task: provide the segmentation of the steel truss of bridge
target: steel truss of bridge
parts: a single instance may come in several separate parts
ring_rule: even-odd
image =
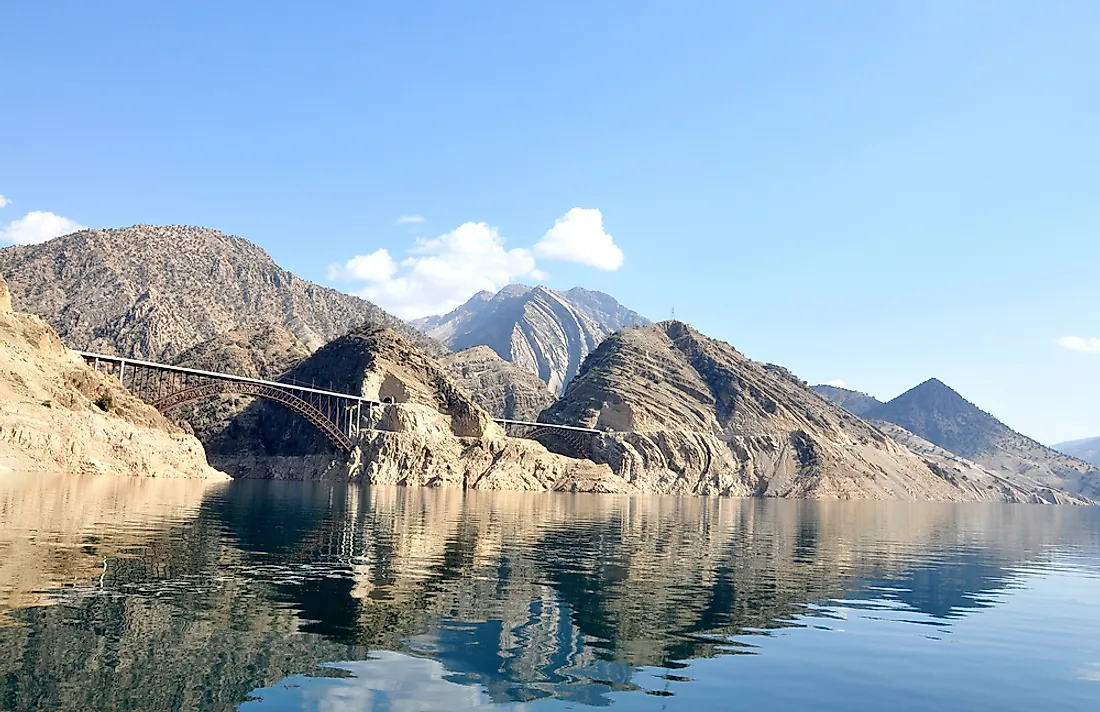
[[[278,403],[303,417],[318,429],[341,451],[350,452],[362,429],[375,427],[374,409],[386,404],[357,395],[321,389],[290,382],[271,381],[83,351],[73,351],[95,369],[115,376],[126,389],[162,413],[217,395],[242,395],[267,399]],[[504,419],[493,419],[511,436],[538,440],[551,436],[566,444],[579,455],[586,454],[592,437],[602,432],[591,428]]]

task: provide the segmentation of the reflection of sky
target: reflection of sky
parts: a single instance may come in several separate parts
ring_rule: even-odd
[[[449,673],[440,662],[387,651],[378,651],[370,660],[340,663],[332,667],[348,672],[351,677],[317,677],[295,676],[254,692],[255,699],[240,706],[242,712],[273,712],[279,710],[309,710],[317,712],[364,712],[368,711],[405,712],[443,712],[449,710],[471,710],[502,709],[493,704],[485,689],[479,686],[458,684],[445,679]],[[524,705],[509,705],[506,709],[523,710]]]

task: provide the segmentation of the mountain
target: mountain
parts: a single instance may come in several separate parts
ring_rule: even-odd
[[[1053,446],[1053,449],[1084,461],[1096,466],[1100,467],[1100,437],[1084,439],[1060,443]]]
[[[987,487],[988,482],[958,478],[951,471],[933,469],[928,462],[857,417],[818,394],[784,368],[752,361],[728,344],[710,339],[681,322],[670,321],[639,328],[625,329],[607,338],[587,359],[559,401],[546,410],[539,419],[550,423],[579,424],[609,431],[591,453],[595,461],[607,463],[615,473],[642,491],[688,494],[872,499],[1049,501],[1056,498],[1049,491],[1029,492],[1017,486]]]
[[[187,349],[236,328],[260,321],[285,328],[312,350],[364,323],[384,325],[404,332],[435,354],[445,350],[370,302],[302,280],[278,266],[264,250],[240,238],[202,227],[138,225],[121,229],[84,230],[40,244],[0,249],[0,272],[7,274],[17,308],[43,316],[72,348],[171,362]]]
[[[1100,497],[1100,471],[1087,463],[1051,449],[1013,430],[965,399],[955,391],[934,377],[864,414],[865,418],[893,423],[930,442],[993,471],[1022,476],[1047,485],[1094,498]]]
[[[813,386],[814,390],[853,414],[860,417],[870,410],[882,404],[878,399],[865,393],[840,387],[822,384]]]
[[[412,325],[456,351],[476,346],[488,346],[501,357],[531,372],[547,383],[554,394],[560,393],[575,374],[584,358],[609,334],[627,326],[649,324],[648,320],[623,306],[607,294],[578,288],[559,292],[540,286],[534,288],[519,284],[506,286],[497,293],[480,292],[449,314],[415,320]]]
[[[541,412],[556,400],[545,383],[531,373],[503,359],[487,346],[477,346],[443,357],[441,361],[449,374],[459,387],[471,395],[477,403],[495,417],[514,420],[535,421]]]
[[[104,474],[166,477],[225,478],[209,467],[201,443],[163,418],[155,409],[128,393],[115,378],[95,371],[67,350],[56,333],[38,316],[14,312],[7,286],[0,276],[0,474],[47,471],[77,474]]]
[[[555,454],[536,441],[509,437],[474,400],[451,380],[438,361],[390,328],[364,327],[331,341],[285,375],[286,379],[306,383],[317,381],[338,392],[362,394],[366,398],[385,403],[363,412],[363,427],[349,456],[338,452],[313,425],[279,405],[259,400],[249,405],[211,446],[211,460],[235,476],[299,479],[333,478],[358,480],[378,484],[488,489],[626,492],[635,491],[603,465]]]

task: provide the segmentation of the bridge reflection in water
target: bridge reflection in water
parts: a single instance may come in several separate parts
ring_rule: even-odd
[[[241,395],[262,398],[276,402],[303,417],[326,436],[338,450],[349,454],[363,429],[374,429],[376,424],[375,409],[383,407],[385,403],[358,395],[321,389],[292,382],[274,381],[81,351],[74,351],[96,370],[114,375],[126,389],[162,413],[207,398],[222,395]],[[589,452],[592,438],[602,432],[592,428],[493,418],[509,436],[532,439],[549,444],[560,443],[573,454],[583,456]]]

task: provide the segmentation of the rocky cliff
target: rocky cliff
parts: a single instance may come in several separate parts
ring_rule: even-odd
[[[1095,466],[1100,467],[1100,437],[1096,437],[1060,443],[1053,446],[1053,449],[1070,456],[1087,462]]]
[[[475,489],[634,491],[605,466],[550,453],[538,442],[507,437],[486,411],[452,381],[438,362],[392,329],[370,328],[352,332],[331,342],[284,376],[300,382],[316,382],[333,391],[354,393],[385,404],[364,415],[364,428],[350,457],[340,453],[306,421],[275,404],[257,402],[247,407],[225,432],[222,440],[212,444],[212,460],[233,474],[250,477],[363,479],[372,483],[455,487]]]
[[[1089,464],[1051,449],[1011,429],[989,414],[983,411],[937,379],[931,379],[892,400],[865,413],[867,418],[896,424],[914,434],[959,456],[970,460],[992,471],[1011,477],[1019,477],[1093,498],[1100,497],[1100,470]]]
[[[439,354],[444,351],[396,318],[367,301],[307,282],[278,267],[264,250],[240,238],[201,227],[136,225],[129,228],[81,231],[40,244],[0,249],[0,272],[8,277],[18,309],[43,316],[72,348],[171,362],[187,349],[241,326],[262,322],[284,327],[312,350],[364,323],[387,325],[419,340],[422,347]]]
[[[939,470],[874,427],[817,394],[783,368],[753,362],[727,344],[709,339],[682,323],[673,321],[615,333],[591,354],[560,400],[541,415],[545,422],[578,423],[615,431],[598,439],[591,455],[639,489],[658,492],[795,497],[935,500],[1050,500],[1053,494],[1025,492],[1021,487],[995,488]]]
[[[481,292],[449,314],[414,321],[412,325],[457,351],[476,346],[487,346],[503,358],[529,371],[548,384],[554,394],[560,393],[588,354],[609,334],[623,327],[650,323],[645,318],[624,307],[608,295],[579,288],[558,292],[539,286],[509,285],[496,294]]]
[[[530,372],[506,361],[487,346],[477,346],[443,357],[442,362],[451,378],[482,407],[495,417],[514,420],[535,421],[542,411],[556,400],[546,384]]]
[[[881,405],[881,401],[871,395],[850,389],[822,384],[813,386],[813,390],[839,405],[846,410],[858,416],[862,416],[870,410]]]
[[[114,378],[92,370],[65,348],[55,331],[36,316],[12,312],[6,284],[0,276],[0,471],[53,471],[175,477],[225,477],[208,466],[202,444],[164,419],[156,410],[131,396]]]

